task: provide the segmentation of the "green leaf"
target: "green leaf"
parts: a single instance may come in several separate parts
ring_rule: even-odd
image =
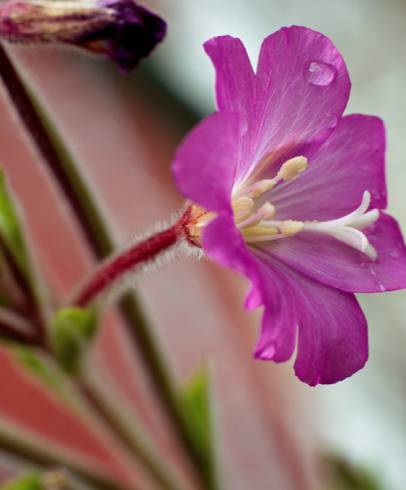
[[[58,311],[54,319],[51,337],[51,341],[54,353],[62,368],[68,373],[72,375],[79,374],[82,359],[84,354],[96,333],[98,324],[98,318],[95,310],[76,307],[68,307]]]
[[[2,486],[2,490],[45,490],[41,482],[41,476],[36,473],[30,473],[30,474],[20,477]]]
[[[13,346],[11,350],[19,364],[31,375],[43,383],[45,387],[54,393],[64,398],[64,392],[65,378],[61,370],[45,356],[38,352],[36,349],[25,346]]]
[[[29,260],[27,252],[17,204],[15,199],[8,187],[4,173],[0,168],[0,234],[5,244],[21,271],[25,273],[30,269],[29,264]]]
[[[210,478],[214,479],[214,466],[213,443],[212,421],[209,390],[209,381],[207,369],[200,369],[191,377],[181,389],[180,394],[180,403],[182,412],[188,429],[195,446],[196,452],[200,455],[200,460]]]
[[[0,240],[4,248],[4,254],[7,265],[13,264],[10,270],[17,269],[21,277],[16,282],[24,282],[23,288],[27,288],[37,306],[42,319],[46,316],[46,312],[49,306],[49,300],[43,280],[35,266],[29,247],[25,238],[24,227],[24,223],[22,219],[19,205],[12,191],[9,187],[4,172],[0,168]]]
[[[358,466],[351,464],[347,461],[339,456],[334,455],[330,455],[324,458],[329,474],[329,481],[330,485],[327,489],[332,490],[383,490],[383,488],[370,470],[363,466]]]

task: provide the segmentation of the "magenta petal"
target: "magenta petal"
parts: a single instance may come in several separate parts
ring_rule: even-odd
[[[248,278],[252,284],[251,291],[247,300],[249,307],[258,306],[263,303],[265,307],[261,340],[257,346],[255,354],[257,358],[264,358],[278,362],[284,361],[290,358],[294,350],[296,333],[296,324],[291,304],[288,304],[289,290],[285,288],[286,282],[283,277],[272,277],[264,266],[247,249],[239,232],[235,227],[232,217],[223,215],[211,222],[206,228],[203,239],[203,245],[206,252],[212,259],[224,266],[231,268]]]
[[[371,193],[371,207],[382,209],[386,207],[385,162],[385,129],[382,121],[377,117],[358,115],[352,115],[342,118],[336,129],[328,139],[315,154],[309,156],[309,164],[308,169],[292,182],[283,183],[272,191],[272,201],[277,209],[279,219],[316,220],[327,220],[337,218],[349,213],[358,207],[366,190]]]
[[[364,365],[368,356],[368,347],[366,323],[365,318],[353,295],[320,284],[301,274],[294,271],[272,258],[258,251],[254,255],[248,251],[239,232],[235,227],[231,216],[223,214],[214,220],[206,227],[203,238],[203,246],[208,255],[217,262],[246,276],[252,282],[251,297],[256,306],[260,302],[264,307],[264,314],[261,335],[254,353],[257,358],[279,362],[287,360],[294,351],[297,328],[299,327],[297,355],[295,366],[296,373],[301,380],[311,385],[336,382],[350,376]]]
[[[254,354],[255,358],[263,360],[272,360],[275,362],[283,362],[289,359],[295,350],[297,331],[297,316],[295,295],[286,276],[282,273],[276,267],[270,270],[269,266],[258,260],[258,269],[261,273],[262,279],[261,284],[262,302],[264,305],[264,310],[261,328],[261,333]]]
[[[344,244],[330,237],[304,232],[284,240],[277,241],[261,248],[269,254],[302,273],[324,284],[350,292],[379,292],[406,288],[406,249],[398,225],[394,219],[382,213],[379,219],[370,229],[365,230],[370,242],[376,249],[378,253],[378,259],[374,262],[363,254]]]
[[[296,288],[298,303],[300,310],[297,355],[295,366],[295,373],[301,380],[312,386],[320,383],[329,384],[337,382],[349,377],[364,366],[368,358],[368,336],[366,319],[354,295],[337,290],[308,279],[304,276],[298,275],[292,287]]]
[[[264,40],[260,54],[257,72],[257,117],[260,122],[257,137],[260,143],[256,156],[272,155],[268,161],[265,170],[271,170],[270,166],[272,162],[276,163],[295,155],[306,154],[311,147],[323,143],[336,126],[344,110],[349,96],[350,82],[347,70],[343,58],[330,40],[326,36],[304,27],[293,26],[281,29]],[[247,174],[253,169],[247,168]]]
[[[179,147],[174,158],[173,171],[177,184],[184,196],[207,209],[213,211],[221,211],[230,208],[231,196],[238,150],[239,119],[238,115],[227,113],[215,113],[205,119],[192,130],[185,138]]]
[[[309,168],[294,181],[282,184],[273,191],[271,199],[277,210],[277,219],[324,220],[338,218],[356,209],[360,203],[365,189],[371,193],[371,207],[386,207],[386,191],[384,169],[385,133],[382,121],[374,116],[351,115],[343,118],[337,128],[316,154],[310,157]],[[286,240],[270,243],[262,248],[288,265],[322,283],[350,292],[372,292],[398,289],[406,287],[406,251],[399,228],[394,220],[387,216],[382,216],[378,222],[365,232],[378,252],[378,261],[372,261],[362,254],[333,238],[309,233],[301,233]]]
[[[218,263],[231,269],[243,275],[252,281],[253,286],[250,294],[253,298],[257,296],[256,290],[258,282],[257,275],[257,264],[255,259],[252,254],[248,251],[240,233],[236,227],[231,212],[229,215],[225,214],[220,215],[206,226],[203,235],[203,248],[207,255]]]
[[[284,322],[284,329],[292,330],[292,318],[296,318],[298,326],[298,341],[295,368],[296,375],[303,381],[310,385],[335,383],[350,376],[363,367],[368,357],[368,342],[366,321],[354,295],[340,291],[318,283],[272,259],[261,254],[259,258],[263,264],[263,268],[268,268],[268,275],[279,282],[284,300],[281,305],[281,309],[268,316],[267,303],[261,337],[256,350],[256,358],[269,359],[269,353],[273,355],[275,322],[280,331]],[[285,344],[287,354],[291,347]]]
[[[241,115],[247,116],[253,108],[255,95],[255,75],[246,50],[240,39],[229,36],[219,36],[211,39],[204,44],[205,51],[211,59],[215,67],[216,73],[216,92],[217,106],[220,111],[235,112]]]
[[[244,45],[239,39],[228,36],[222,36],[211,39],[205,43],[204,48],[212,61],[216,72],[216,93],[217,105],[220,111],[225,111],[239,114],[241,119],[240,134],[238,139],[239,147],[235,181],[240,182],[247,166],[251,165],[258,143],[257,130],[256,126],[258,122],[256,114],[256,77]]]

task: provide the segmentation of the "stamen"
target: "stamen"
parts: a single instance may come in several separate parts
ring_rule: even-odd
[[[251,236],[246,237],[247,243],[252,243],[265,242],[274,241],[280,239],[287,238],[286,236],[280,233],[276,233],[278,234],[271,234]]]
[[[293,179],[307,168],[308,162],[307,158],[303,156],[298,156],[288,160],[283,164],[275,177],[271,179],[262,179],[247,187],[237,190],[234,195],[234,199],[238,199],[243,196],[247,196],[256,199],[271,189],[281,180],[289,181]]]
[[[291,181],[307,168],[308,164],[307,158],[303,156],[298,156],[288,160],[282,165],[274,178],[261,180],[238,190],[234,193],[232,206],[234,214],[235,223],[248,243],[263,242],[289,238],[301,232],[308,232],[317,233],[329,236],[353,248],[366,255],[372,260],[376,260],[378,256],[377,252],[369,242],[367,236],[361,231],[375,222],[379,217],[379,209],[368,210],[371,202],[371,196],[368,190],[364,192],[359,206],[352,212],[340,218],[327,221],[311,221],[285,220],[281,221],[273,219],[276,213],[275,207],[268,201],[255,210],[256,204],[256,199],[260,197],[281,181]]]
[[[266,192],[270,190],[276,185],[277,181],[274,179],[263,179],[252,186],[252,191],[251,189],[250,195],[255,198],[259,197],[260,196]]]
[[[286,161],[281,167],[277,175],[277,180],[281,179],[287,181],[294,179],[298,174],[302,172],[306,169],[308,165],[308,161],[306,157],[302,156],[297,156]]]
[[[259,197],[266,192],[270,190],[276,185],[277,181],[276,179],[264,179],[259,181],[258,181],[248,187],[242,188],[235,192],[234,199],[239,199],[243,196],[247,196],[255,199],[255,198]]]
[[[238,223],[238,226],[240,229],[248,226],[260,223],[263,219],[271,218],[275,213],[275,207],[269,202],[265,202],[256,212],[246,219]]]
[[[262,226],[261,224],[249,227],[245,227],[242,231],[242,233],[246,238],[262,236],[265,237],[273,236],[278,234],[278,230],[279,229],[266,226]]]
[[[271,202],[265,202],[257,211],[263,215],[263,219],[267,219],[273,217],[275,214],[275,206],[270,203]]]
[[[279,228],[281,232],[284,236],[292,236],[303,230],[304,226],[304,223],[300,221],[290,220],[285,220],[287,221],[282,221],[279,227]]]
[[[237,223],[247,218],[251,213],[255,203],[253,199],[247,196],[243,196],[238,199],[233,201],[232,206],[233,209],[235,222]]]

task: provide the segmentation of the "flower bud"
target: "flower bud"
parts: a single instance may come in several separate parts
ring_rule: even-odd
[[[166,32],[166,23],[158,16],[131,0],[100,0],[96,1],[80,0],[14,0],[0,4],[0,38],[16,43],[47,43],[66,44],[81,48],[93,53],[105,55],[111,59],[123,73],[133,69],[142,57],[146,57],[164,37]]]

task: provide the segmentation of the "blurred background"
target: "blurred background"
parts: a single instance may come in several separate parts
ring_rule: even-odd
[[[201,44],[214,35],[229,34],[242,38],[255,65],[262,38],[284,25],[297,24],[317,29],[331,38],[346,59],[352,81],[352,91],[347,111],[378,115],[385,120],[388,135],[387,174],[389,209],[406,231],[406,150],[405,45],[406,3],[402,0],[315,1],[287,0],[207,0],[200,2],[188,0],[145,1],[169,22],[169,35],[146,63],[130,77],[124,77],[106,62],[74,52],[47,48],[14,48],[9,50],[39,92],[78,157],[106,215],[123,243],[155,222],[166,218],[183,204],[171,179],[170,165],[175,146],[193,123],[213,110],[213,71]],[[367,468],[385,490],[406,489],[406,403],[404,343],[406,339],[406,291],[359,297],[369,321],[370,359],[365,369],[348,380],[332,386],[307,387],[294,377],[291,364],[279,365],[260,363],[252,359],[252,349],[258,327],[259,314],[243,312],[242,301],[246,285],[232,274],[204,261],[181,260],[150,276],[136,286],[178,378],[183,379],[206,360],[212,372],[217,448],[221,477],[226,490],[310,490],[330,488],[320,467],[324,455],[336,454],[360,468]],[[3,92],[0,103],[0,159],[23,206],[42,269],[62,302],[91,269],[92,261],[69,210],[20,128]],[[38,430],[50,440],[62,442],[93,464],[102,464],[125,479],[125,470],[94,431],[78,423],[58,401],[43,393],[39,385],[22,374],[3,352],[0,371],[0,410],[5,424],[20,422],[36,434]],[[152,431],[168,459],[179,460],[177,448],[155,407],[152,392],[139,361],[131,358],[126,340],[113,313],[107,316],[94,358],[95,371],[140,421]],[[151,488],[139,475],[141,488]]]

